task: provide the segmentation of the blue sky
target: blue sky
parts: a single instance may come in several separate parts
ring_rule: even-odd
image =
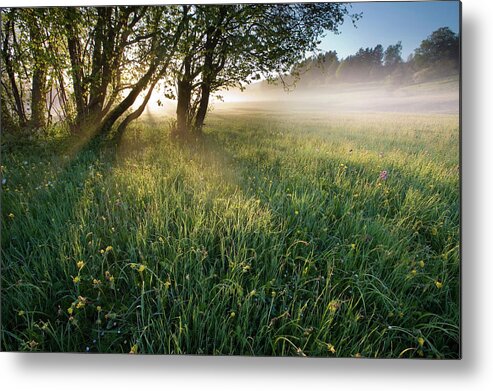
[[[459,1],[435,1],[431,2],[376,2],[352,3],[351,13],[357,13],[364,12],[362,17],[357,23],[356,29],[350,20],[346,21],[340,29],[341,34],[337,35],[329,32],[319,47],[323,50],[336,50],[340,58],[353,54],[361,47],[373,47],[380,43],[386,48],[389,44],[394,44],[398,41],[402,41],[403,48],[402,55],[404,59],[418,47],[422,41],[435,30],[440,27],[449,26],[453,32],[459,33]]]

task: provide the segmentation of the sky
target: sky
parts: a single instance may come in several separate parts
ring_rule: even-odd
[[[417,2],[375,2],[353,3],[350,13],[363,13],[362,18],[356,22],[356,28],[350,20],[346,20],[339,30],[342,34],[336,35],[330,32],[322,41],[320,48],[325,51],[330,50],[336,50],[340,58],[353,54],[361,47],[374,47],[378,44],[382,44],[385,48],[390,45],[402,40],[402,56],[404,60],[420,45],[421,41],[437,29],[441,27],[449,27],[453,32],[459,33],[459,1],[443,1]]]

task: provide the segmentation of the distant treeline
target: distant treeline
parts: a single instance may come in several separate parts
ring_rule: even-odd
[[[435,31],[423,41],[405,61],[402,58],[402,45],[400,41],[385,48],[380,43],[373,48],[361,48],[353,55],[340,59],[335,51],[329,51],[309,58],[296,65],[285,82],[293,82],[298,77],[297,87],[315,87],[327,84],[361,82],[384,81],[390,84],[402,84],[419,83],[438,79],[458,74],[460,66],[460,37],[446,26]]]

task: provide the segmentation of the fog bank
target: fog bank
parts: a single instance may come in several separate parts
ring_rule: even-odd
[[[457,77],[433,82],[397,87],[378,83],[370,83],[339,85],[321,88],[297,89],[287,92],[280,86],[267,86],[263,83],[249,86],[245,91],[226,91],[222,93],[224,100],[214,99],[213,104],[215,110],[226,110],[230,108],[248,111],[256,110],[295,111],[308,112],[312,111],[343,112],[393,112],[426,113],[448,113],[455,114],[459,112],[459,85]]]

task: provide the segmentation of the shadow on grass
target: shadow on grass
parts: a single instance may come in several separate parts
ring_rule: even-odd
[[[15,211],[15,218],[2,220],[2,333],[1,340],[2,350],[28,350],[38,345],[45,351],[64,350],[69,342],[55,337],[40,341],[40,324],[59,325],[66,320],[64,304],[74,295],[72,277],[76,272],[74,260],[82,249],[73,248],[68,236],[71,230],[79,230],[81,235],[86,222],[79,220],[77,209],[86,190],[86,182],[97,163],[103,161],[109,166],[114,159],[116,148],[111,142],[104,142],[99,136],[79,135],[61,140],[57,139],[39,143],[15,145],[8,149],[6,160],[4,151],[4,164],[12,165],[13,174],[9,182],[14,189],[2,192],[2,203],[4,214],[11,210]],[[61,327],[64,334],[69,328]],[[24,158],[26,164],[20,163]]]

